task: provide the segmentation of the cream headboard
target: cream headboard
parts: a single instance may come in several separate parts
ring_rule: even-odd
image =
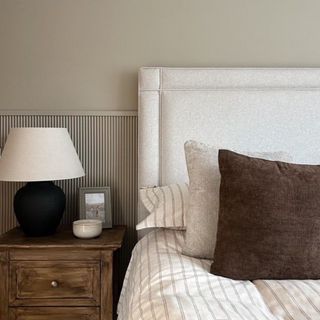
[[[140,187],[188,181],[184,155],[183,145],[186,140],[192,139],[217,146],[236,150],[257,151],[288,151],[297,163],[320,163],[320,69],[249,69],[235,68],[231,69],[211,68],[141,68],[139,75],[139,148],[138,183]],[[138,212],[138,221],[142,220],[146,214],[140,205]]]

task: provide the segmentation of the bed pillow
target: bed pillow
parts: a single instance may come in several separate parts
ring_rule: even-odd
[[[150,214],[142,221],[137,225],[136,229],[139,230],[146,228],[150,228],[159,227],[166,228],[185,229],[185,217],[189,201],[189,192],[187,184],[172,184],[167,186],[148,188],[142,188],[139,193],[141,201]]]
[[[211,269],[214,274],[238,280],[271,279],[320,279],[320,165],[300,165],[252,158],[222,149],[219,153],[219,162],[221,174],[220,201],[220,207],[217,240],[213,263]]]
[[[189,208],[186,217],[187,226],[185,243],[183,249],[183,254],[199,258],[203,258],[212,259],[213,257],[216,239],[217,225],[219,209],[219,199],[220,177],[218,162],[218,148],[209,146],[195,141],[187,141],[185,144],[185,153],[189,178],[189,189],[190,195]],[[290,161],[290,156],[284,152],[258,153],[252,153],[248,152],[246,154],[264,158],[266,159]]]

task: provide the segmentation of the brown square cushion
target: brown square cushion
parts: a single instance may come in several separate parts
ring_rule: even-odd
[[[269,279],[320,279],[320,165],[302,165],[258,159],[242,155],[226,150],[219,150],[219,164],[221,176],[220,195],[220,203],[217,240],[213,263],[210,270],[214,274],[240,280]]]

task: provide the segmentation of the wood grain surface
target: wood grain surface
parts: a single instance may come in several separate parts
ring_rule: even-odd
[[[30,237],[25,235],[20,228],[15,228],[8,232],[0,236],[0,247],[11,248],[76,248],[99,249],[108,249],[115,250],[121,247],[125,231],[125,226],[116,226],[111,229],[104,229],[102,233],[99,237],[92,239],[79,239],[74,236],[73,235],[71,226],[67,226],[59,228],[58,232],[51,236],[43,237]]]
[[[112,229],[105,229],[99,238],[88,240],[81,240],[74,237],[70,228],[60,230],[52,237],[26,237],[20,229],[16,228],[0,236],[0,320],[113,320],[113,283],[114,251],[121,247],[126,227],[120,226]]]
[[[8,253],[6,250],[0,249],[0,320],[4,319],[2,320],[8,319],[8,283],[9,279],[8,266]]]
[[[10,308],[10,316],[9,320],[100,320],[100,309],[96,307],[82,307],[72,308],[54,307],[28,308],[21,307],[17,308]]]

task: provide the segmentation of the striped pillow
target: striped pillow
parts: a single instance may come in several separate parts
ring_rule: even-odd
[[[146,228],[160,227],[165,228],[186,229],[185,216],[189,200],[189,192],[187,184],[172,184],[167,186],[148,188],[144,188],[140,189],[140,199],[143,204],[150,214],[135,227],[139,230]]]

